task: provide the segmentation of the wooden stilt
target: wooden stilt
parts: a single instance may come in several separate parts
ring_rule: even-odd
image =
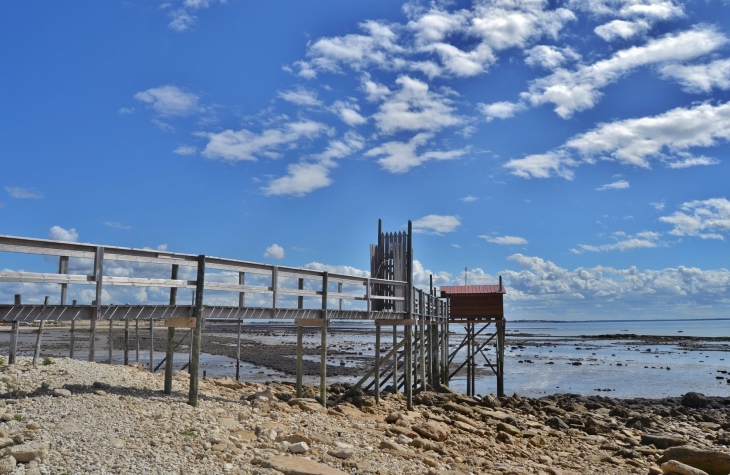
[[[392,382],[393,393],[398,393],[398,353],[396,352],[393,358],[393,384]],[[396,348],[398,344],[397,337],[397,325],[393,325],[393,348]]]
[[[154,322],[151,317],[149,320],[149,371],[154,373]]]
[[[413,368],[412,359],[412,325],[405,325],[404,329],[406,342],[404,370],[405,380],[404,390],[406,398],[407,406],[408,410],[413,410],[412,391],[413,386],[412,383]]]
[[[111,319],[109,320],[108,337],[108,364],[113,364],[113,325],[114,321]]]
[[[302,360],[303,348],[303,326],[297,326],[297,339],[296,372],[296,397],[301,399],[303,392],[302,384],[303,374]]]
[[[199,373],[199,366],[201,345],[203,318],[203,303],[205,280],[205,256],[201,254],[198,258],[198,266],[196,283],[195,310],[196,325],[193,331],[192,346],[192,354],[190,364],[190,375],[189,404],[194,407],[198,406]]]
[[[135,328],[136,350],[136,363],[139,363],[140,357],[140,330],[139,319],[135,319]]]
[[[40,356],[41,345],[44,327],[45,325],[45,320],[41,320],[37,333],[36,343],[35,344],[33,357],[32,364],[36,365]],[[44,300],[44,306],[48,306],[50,302],[50,297],[46,296]]]
[[[236,381],[240,380],[240,363],[241,357],[240,359],[241,349],[241,332],[242,320],[238,318],[237,327],[237,339],[236,362]]]
[[[69,352],[69,358],[72,359],[74,358],[75,342],[75,335],[76,331],[75,327],[76,325],[76,321],[75,319],[71,321],[70,337]],[[76,304],[76,300],[73,301],[73,305],[75,308]]]
[[[11,330],[9,346],[9,351],[8,364],[15,364],[16,362],[17,343],[18,339],[19,325],[18,321],[14,320],[11,324]],[[20,294],[15,294],[14,301],[14,306],[22,306],[22,299]]]
[[[129,364],[129,342],[130,344],[129,337],[130,337],[129,332],[129,320],[125,319],[124,343],[124,364],[125,366]]]
[[[380,358],[381,336],[381,326],[376,324],[375,356],[375,396],[376,404],[379,404],[380,400]]]
[[[419,304],[419,317],[420,323],[419,327],[420,332],[419,345],[419,356],[420,378],[420,385],[422,390],[426,390],[426,348],[425,329],[424,294],[422,290],[418,288]]]

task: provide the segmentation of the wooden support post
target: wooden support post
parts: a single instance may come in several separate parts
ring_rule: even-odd
[[[239,381],[240,377],[240,365],[241,341],[242,319],[239,318],[237,322],[237,339],[236,362],[236,381]]]
[[[140,357],[140,337],[139,318],[135,319],[135,325],[136,353],[136,363],[139,363]]]
[[[393,393],[398,393],[398,353],[396,352],[393,358],[393,381],[392,385],[393,389]],[[398,343],[397,338],[397,325],[393,325],[393,348],[396,348]]]
[[[406,297],[407,295],[406,307],[407,317],[409,320],[413,318],[413,306],[414,302],[413,281],[413,258],[412,235],[412,223],[409,219],[408,223],[407,246],[407,280]],[[407,407],[411,411],[413,407],[412,394],[413,387],[412,378],[413,373],[412,350],[412,324],[405,325],[406,335],[406,362],[405,366],[406,370],[405,386]]]
[[[149,371],[154,373],[154,322],[151,317],[149,320]]]
[[[130,341],[129,328],[129,320],[125,319],[124,343],[124,364],[125,366],[129,364],[129,345]]]
[[[419,312],[420,328],[419,355],[420,377],[421,389],[425,391],[427,382],[426,379],[426,348],[425,329],[424,294],[421,289],[417,289],[419,301],[419,306],[418,308]]]
[[[466,362],[467,375],[466,376],[466,392],[467,396],[471,396],[471,370],[472,368],[470,362],[472,356],[471,353],[471,333],[470,324],[467,323],[466,326]]]
[[[94,267],[95,297],[93,305],[93,312],[90,324],[90,333],[89,342],[88,361],[92,362],[95,361],[95,350],[96,328],[97,320],[101,318],[102,289],[104,249],[103,247],[97,247],[95,252]]]
[[[172,390],[173,368],[174,350],[173,343],[174,345],[175,329],[174,325],[167,328],[167,341],[165,363],[164,388],[164,394],[171,394]],[[169,302],[170,306],[176,306],[177,302],[177,288],[171,286]],[[171,271],[171,280],[178,280],[179,268],[179,264],[173,264]]]
[[[245,306],[245,292],[239,292],[239,308],[244,308]],[[246,276],[245,272],[239,272],[239,285],[243,286],[244,284],[245,286],[245,276]]]
[[[404,372],[405,378],[404,389],[407,405],[409,411],[413,409],[412,392],[413,387],[412,378],[413,373],[412,354],[413,349],[412,346],[412,325],[405,325],[404,328],[406,342],[405,355]]]
[[[75,317],[71,322],[70,336],[69,353],[69,358],[72,359],[74,358],[75,342],[75,332],[76,332],[75,328],[76,322]],[[76,300],[73,300],[73,305],[75,308],[76,304]]]
[[[376,325],[375,355],[375,399],[377,405],[380,401],[380,357],[381,335],[381,325]]]
[[[342,293],[343,284],[341,282],[339,283],[338,284],[338,293]],[[341,297],[339,300],[339,310],[341,311],[343,308],[343,300]]]
[[[61,256],[59,260],[59,274],[68,274],[69,256]],[[67,290],[68,284],[63,283],[65,284],[61,284],[61,290],[60,305],[66,305],[67,295]]]
[[[34,365],[36,365],[40,356],[41,345],[43,333],[45,322],[45,320],[41,320],[37,333],[37,336],[34,351],[32,363]],[[44,306],[48,306],[50,302],[50,297],[45,295],[44,302]]]
[[[277,305],[278,283],[278,266],[273,266],[272,273],[272,303],[271,318],[276,318],[277,312]]]
[[[502,320],[496,323],[497,331],[497,394],[499,398],[505,395],[504,390],[504,362],[505,340],[505,330],[506,324],[504,320]]]
[[[324,272],[322,279],[322,314],[321,337],[321,351],[320,374],[320,395],[322,406],[327,407],[327,398],[326,375],[327,370],[326,366],[327,348],[327,310],[328,304],[327,300],[328,292],[328,272]]]
[[[298,398],[302,397],[303,391],[302,387],[303,371],[303,364],[302,360],[303,354],[303,330],[302,326],[297,326],[297,344],[296,367],[296,394]],[[297,298],[297,309],[303,309],[304,297],[299,295]],[[298,278],[298,290],[304,290],[304,278]]]
[[[303,350],[303,326],[297,326],[297,333],[296,376],[296,397],[301,399],[303,392],[302,384],[303,374],[303,364],[302,360]]]
[[[108,364],[113,364],[113,325],[114,321],[111,319],[109,320],[108,335]]]
[[[189,370],[190,370],[189,404],[194,407],[198,406],[199,372],[199,366],[201,345],[203,318],[203,303],[205,280],[205,256],[201,254],[198,258],[198,263],[196,284],[195,309],[196,326],[193,330],[191,350],[192,352]]]
[[[19,328],[19,323],[17,320],[13,320],[11,324],[11,330],[9,346],[9,353],[8,364],[16,364],[16,357],[18,336]],[[15,294],[14,301],[14,306],[22,306],[22,299],[21,294]]]

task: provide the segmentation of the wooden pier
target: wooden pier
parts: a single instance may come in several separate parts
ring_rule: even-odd
[[[403,391],[411,408],[413,391],[449,385],[449,366],[455,355],[449,353],[449,300],[437,297],[433,286],[429,292],[414,288],[412,277],[412,235],[410,221],[407,233],[383,233],[379,226],[378,244],[371,246],[371,278],[257,263],[202,255],[183,254],[159,250],[139,249],[37,239],[0,235],[0,252],[32,254],[58,258],[58,273],[0,271],[0,282],[58,284],[60,295],[57,305],[46,298],[43,304],[26,304],[18,294],[12,304],[0,304],[0,323],[10,324],[9,363],[16,362],[18,335],[21,324],[37,324],[34,364],[40,353],[45,322],[70,322],[69,357],[74,358],[75,336],[78,331],[89,331],[88,360],[97,362],[95,338],[98,322],[104,322],[109,332],[108,363],[112,364],[113,341],[112,336],[115,326],[124,328],[124,363],[129,364],[129,352],[134,351],[139,362],[139,334],[146,325],[150,332],[149,361],[150,372],[165,364],[164,393],[171,392],[175,348],[184,341],[189,342],[189,360],[186,365],[190,374],[189,404],[197,406],[202,330],[206,323],[229,324],[237,329],[238,354],[235,377],[239,378],[242,322],[250,320],[291,320],[297,328],[296,396],[302,396],[302,335],[304,327],[318,327],[321,335],[320,356],[320,402],[327,405],[327,343],[328,327],[332,321],[357,320],[373,322],[376,340],[373,367],[342,397],[347,397],[359,389],[373,391],[377,402],[385,385]],[[103,289],[114,286],[169,288],[169,303],[156,305],[105,303]],[[119,263],[135,263],[157,277],[123,277],[105,274],[105,268]],[[166,357],[155,367],[153,334],[156,323],[167,328]],[[68,302],[69,285],[93,286],[95,299],[87,304]],[[210,291],[230,293],[237,297],[238,305],[205,305]],[[69,272],[69,259],[87,259],[93,262],[90,275]],[[383,326],[392,330],[392,345],[385,355],[381,354]],[[178,289],[194,290],[194,300],[188,304],[179,303]],[[263,306],[248,305],[252,301],[260,302],[262,295],[271,304]],[[398,327],[403,327],[403,337],[399,339]],[[158,278],[162,270],[170,278]]]

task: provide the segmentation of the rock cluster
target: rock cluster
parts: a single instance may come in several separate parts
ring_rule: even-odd
[[[151,374],[139,366],[121,367],[58,358],[53,365],[33,366],[22,357],[19,364],[0,367],[0,474],[186,474],[306,475],[379,474],[466,474],[539,475],[632,474],[729,475],[730,453],[727,446],[730,423],[729,400],[694,395],[660,400],[620,400],[564,394],[538,399],[488,396],[479,401],[450,391],[416,393],[412,412],[407,409],[402,394],[383,394],[379,406],[370,395],[361,394],[325,408],[316,400],[317,388],[307,387],[303,398],[296,398],[292,384],[276,382],[261,384],[238,382],[228,378],[200,380],[200,406],[194,409],[187,404],[188,373],[175,372],[172,396],[162,395],[162,374]]]

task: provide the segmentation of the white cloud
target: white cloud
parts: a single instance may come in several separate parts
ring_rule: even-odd
[[[477,106],[478,110],[486,117],[487,122],[491,122],[494,118],[503,119],[511,118],[518,113],[526,109],[526,106],[522,103],[514,103],[505,101],[495,102],[497,103],[487,104],[479,103]]]
[[[613,20],[613,21],[599,26],[594,29],[594,32],[605,41],[610,42],[619,39],[628,39],[642,34],[648,31],[652,27],[649,23],[643,20],[628,21],[624,20]]]
[[[694,29],[652,40],[642,46],[634,46],[617,52],[610,58],[580,67],[574,71],[559,69],[550,75],[536,80],[530,86],[528,92],[522,92],[521,97],[535,106],[550,103],[555,104],[555,112],[563,118],[569,118],[576,112],[592,108],[601,96],[601,89],[640,67],[670,62],[690,60],[713,51],[727,42],[727,37],[713,29],[704,27],[698,27]]]
[[[118,110],[118,114],[123,115],[129,114],[133,114],[135,111],[136,110],[132,107],[130,108],[124,107],[123,107]]]
[[[77,242],[79,235],[75,228],[65,229],[59,226],[54,226],[49,229],[48,238],[52,240],[72,242]]]
[[[612,237],[616,242],[597,246],[593,245],[580,244],[577,249],[571,249],[572,253],[580,254],[585,251],[594,252],[603,252],[616,250],[625,251],[634,250],[644,248],[655,248],[662,244],[658,241],[661,236],[658,232],[644,231],[632,236],[622,232],[613,233]]]
[[[612,190],[623,189],[627,189],[630,187],[630,183],[625,180],[619,180],[614,182],[600,186],[600,187],[596,188],[597,191]]]
[[[579,267],[573,270],[563,268],[550,261],[541,258],[514,254],[508,259],[524,269],[517,272],[510,270],[501,271],[506,281],[508,306],[514,318],[525,316],[532,318],[540,318],[546,315],[560,315],[563,319],[573,314],[575,318],[584,318],[589,308],[593,315],[596,311],[595,303],[602,304],[606,315],[616,315],[618,311],[630,311],[633,318],[658,317],[670,311],[672,315],[681,315],[697,318],[703,308],[708,311],[703,315],[718,316],[723,314],[730,299],[730,270],[710,270],[681,266],[659,270],[640,270],[635,267],[622,269],[600,266],[589,268]],[[486,274],[479,268],[469,273],[469,281],[494,283],[495,278]]]
[[[542,67],[551,70],[556,69],[566,62],[580,59],[580,56],[570,47],[559,48],[555,46],[539,45],[524,51],[526,64],[532,67]]]
[[[196,15],[191,15],[185,8],[181,8],[176,10],[171,11],[168,15],[171,19],[170,23],[168,25],[169,28],[178,32],[182,32],[187,31],[190,29],[197,19]]]
[[[285,254],[284,248],[276,244],[272,244],[271,246],[267,247],[263,257],[265,257],[279,260],[284,258]]]
[[[109,227],[117,229],[122,229],[127,230],[132,229],[132,226],[126,225],[123,224],[115,221],[105,221],[104,224]]]
[[[274,158],[279,156],[277,151],[279,147],[284,146],[295,148],[298,141],[302,139],[313,139],[323,134],[332,132],[325,124],[309,120],[303,120],[284,124],[280,127],[264,130],[260,135],[244,129],[238,131],[228,130],[217,133],[204,133],[199,135],[207,137],[209,141],[202,153],[206,157],[211,159],[218,158],[231,161],[239,161],[243,160],[254,161],[261,155]]]
[[[491,243],[503,245],[524,245],[529,243],[525,238],[514,236],[499,236],[501,237],[485,235],[480,235],[479,237]]]
[[[714,88],[725,90],[730,89],[730,59],[721,59],[706,64],[692,65],[671,64],[663,67],[660,70],[664,77],[677,80],[684,88],[687,92],[702,92],[709,93]]]
[[[284,100],[300,106],[318,106],[323,105],[321,101],[317,99],[317,92],[303,88],[299,88],[294,90],[279,92],[278,96]]]
[[[680,210],[668,216],[660,217],[660,221],[675,225],[669,234],[676,236],[697,236],[704,239],[725,239],[720,232],[730,232],[730,201],[724,198],[713,198],[706,200],[697,200],[683,203]]]
[[[339,117],[343,122],[352,127],[358,126],[367,122],[367,118],[363,117],[359,112],[360,108],[356,103],[341,101],[335,101],[331,108]]]
[[[474,202],[478,200],[478,198],[471,195],[469,195],[461,199],[461,201],[464,202],[468,203],[469,202]]]
[[[345,265],[330,265],[317,262],[312,262],[303,266],[303,268],[320,272],[328,272],[359,277],[370,277],[370,271],[358,269],[354,267]]]
[[[189,145],[182,145],[178,147],[172,152],[174,153],[185,156],[192,155],[196,153],[197,151],[197,147]]]
[[[433,160],[450,160],[459,158],[469,152],[468,148],[446,151],[429,151],[419,155],[416,153],[416,149],[425,145],[434,135],[426,132],[418,134],[407,142],[399,142],[395,141],[387,142],[366,152],[364,155],[370,157],[385,156],[382,158],[378,159],[378,163],[386,170],[392,173],[404,173],[415,167],[419,166],[428,161]]]
[[[362,149],[365,143],[361,136],[353,132],[348,132],[342,139],[332,140],[325,151],[312,157],[307,161],[287,165],[287,175],[273,180],[263,189],[266,195],[284,195],[303,196],[317,189],[328,186],[333,182],[329,176],[330,170],[338,165],[335,160],[346,157]]]
[[[533,154],[521,159],[510,159],[503,167],[510,169],[512,174],[528,179],[531,178],[546,178],[555,175],[571,180],[573,179],[574,173],[570,167],[576,166],[578,162],[572,159],[567,152],[561,150],[557,150],[541,154]]]
[[[370,65],[386,67],[390,64],[392,54],[400,52],[404,49],[396,44],[397,35],[389,25],[375,21],[365,21],[359,25],[365,34],[351,34],[340,37],[328,38],[321,38],[309,46],[307,56],[311,58],[309,62],[299,62],[300,75],[311,77],[317,70],[332,72],[341,72],[341,66],[346,65],[356,70],[361,70]]]
[[[697,104],[688,108],[680,107],[655,116],[622,120],[600,125],[592,131],[574,137],[558,149],[539,155],[533,155],[520,159],[512,159],[504,165],[514,174],[526,178],[546,178],[556,174],[572,180],[573,174],[571,168],[582,162],[572,158],[571,151],[579,154],[585,163],[594,163],[598,160],[614,160],[626,165],[650,168],[650,159],[659,160],[671,168],[684,168],[697,165],[710,165],[718,163],[717,159],[690,155],[687,150],[697,147],[711,147],[730,140],[730,102],[714,106],[708,103]]]
[[[6,186],[5,190],[12,198],[21,199],[39,199],[44,197],[43,193],[35,189],[24,188],[20,187],[10,187]]]
[[[555,38],[566,23],[577,19],[571,11],[564,8],[550,9],[548,3],[543,1],[518,2],[500,1],[496,2],[477,2],[471,10],[464,9],[452,12],[435,5],[427,9],[409,4],[403,7],[410,20],[406,25],[373,21],[367,21],[360,24],[363,34],[349,34],[344,36],[319,39],[310,45],[307,54],[309,60],[293,63],[300,76],[312,79],[319,71],[340,72],[345,66],[359,72],[371,67],[391,71],[418,71],[431,78],[442,75],[468,77],[483,73],[497,60],[495,53],[510,48],[523,48],[531,41],[544,36]],[[470,49],[462,49],[463,45],[470,43]]]
[[[673,0],[569,0],[568,6],[575,9],[583,11],[595,17],[613,17],[629,19],[633,19],[642,18],[648,21],[654,21],[665,20],[685,16],[682,5]]]
[[[401,87],[399,91],[387,97],[373,116],[380,131],[386,134],[391,134],[401,131],[435,131],[462,123],[462,119],[454,114],[455,110],[451,105],[452,101],[447,97],[429,90],[429,84],[407,76],[400,76],[395,82]]]
[[[412,222],[412,226],[415,233],[430,233],[437,234],[453,232],[461,223],[457,216],[445,215],[428,215]]]
[[[183,117],[202,110],[198,104],[199,98],[196,94],[186,91],[174,85],[165,85],[136,93],[134,98],[149,105],[155,112],[161,116],[168,117]]]
[[[649,204],[654,207],[657,211],[662,211],[665,207],[666,205],[664,201],[660,201],[662,202],[653,202]]]

